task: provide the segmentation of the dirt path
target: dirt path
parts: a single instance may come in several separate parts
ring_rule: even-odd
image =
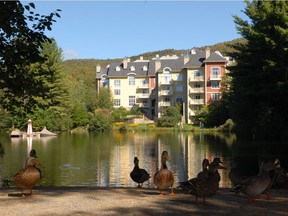
[[[175,191],[175,196],[159,196],[156,189],[120,188],[75,187],[62,187],[60,188],[37,188],[33,191],[34,195],[31,197],[19,197],[20,193],[14,188],[6,189],[0,187],[0,215],[5,216],[20,215],[18,216],[49,215],[118,215],[156,215],[211,215],[216,215],[248,216],[253,215],[257,216],[268,215],[266,216],[288,215],[288,191],[271,190],[271,200],[265,200],[263,195],[263,199],[257,200],[254,205],[248,204],[247,200],[244,196],[233,194],[227,189],[220,189],[215,196],[207,199],[207,205],[196,204],[195,199],[192,195],[186,194],[179,190]]]

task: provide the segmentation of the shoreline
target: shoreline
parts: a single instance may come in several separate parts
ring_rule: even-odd
[[[20,197],[20,192],[15,188],[0,188],[0,211],[2,216],[11,215],[42,215],[117,215],[121,214],[126,215],[178,215],[225,215],[232,214],[233,216],[272,215],[288,215],[288,190],[271,190],[271,200],[266,200],[264,195],[253,204],[249,204],[247,197],[239,194],[231,193],[228,188],[220,188],[214,196],[206,198],[206,205],[202,204],[202,199],[198,199],[199,203],[197,204],[194,196],[183,192],[182,190],[175,189],[175,196],[159,196],[158,189],[144,188],[118,187],[117,188],[101,187],[81,187],[35,187],[32,197],[28,196]],[[30,191],[24,191],[26,195]]]

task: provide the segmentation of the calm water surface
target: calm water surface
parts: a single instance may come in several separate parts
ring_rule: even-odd
[[[140,162],[140,167],[145,169],[153,176],[156,171],[160,168],[160,160],[162,151],[166,150],[170,155],[170,160],[167,164],[169,169],[174,173],[175,181],[175,187],[180,182],[196,176],[201,169],[201,165],[203,158],[207,158],[211,161],[215,157],[220,157],[227,169],[220,171],[221,177],[220,187],[231,187],[228,175],[231,159],[236,159],[251,172],[257,172],[258,168],[257,162],[259,157],[279,157],[286,165],[287,149],[276,148],[274,144],[259,148],[258,143],[237,143],[235,135],[214,134],[185,132],[129,132],[125,133],[115,132],[106,132],[104,133],[98,133],[76,134],[64,133],[60,134],[56,137],[49,137],[33,138],[30,142],[25,138],[11,138],[8,136],[1,136],[0,141],[4,148],[5,154],[0,160],[0,179],[7,178],[11,179],[17,171],[23,167],[26,158],[32,148],[36,150],[38,158],[42,165],[41,169],[43,176],[39,186],[89,186],[112,187],[133,187],[137,185],[130,179],[130,173],[134,167],[133,160],[136,155]],[[149,182],[145,182],[144,187],[155,187],[152,177]]]

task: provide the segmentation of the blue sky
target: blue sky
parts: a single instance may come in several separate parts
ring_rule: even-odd
[[[143,1],[93,1],[35,1],[36,11],[42,14],[48,14],[57,9],[62,9],[60,13],[61,17],[52,27],[52,31],[48,31],[47,35],[55,38],[58,45],[63,51],[64,59],[88,59],[86,58],[104,59],[123,58],[141,54],[147,52],[169,49],[190,49],[193,47],[197,47],[214,44],[235,39],[240,37],[236,29],[232,15],[237,15],[247,20],[243,11],[245,8],[245,3],[239,0],[229,1],[153,1],[149,0]],[[24,0],[24,5],[31,1]]]

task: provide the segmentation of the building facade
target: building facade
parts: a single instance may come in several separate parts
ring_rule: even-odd
[[[211,53],[209,47],[204,51],[197,49],[193,49],[179,57],[175,55],[171,56],[156,57],[150,60],[144,60],[143,57],[135,61],[131,62],[129,58],[125,58],[122,62],[116,63],[112,63],[105,68],[96,67],[96,89],[103,87],[109,87],[114,97],[114,108],[123,107],[129,110],[135,106],[139,107],[142,112],[150,119],[160,118],[163,110],[170,106],[174,106],[178,103],[182,105],[183,109],[183,121],[190,124],[193,123],[193,117],[203,106],[208,104],[221,98],[221,86],[223,86],[223,78],[226,72],[226,67],[228,63],[227,58],[223,57],[219,51]]]

